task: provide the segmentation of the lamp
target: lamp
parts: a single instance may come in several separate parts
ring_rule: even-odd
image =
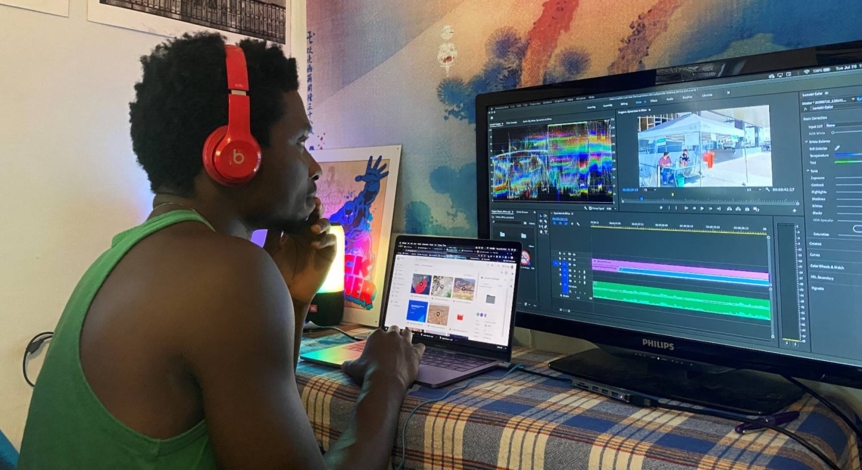
[[[345,248],[345,237],[344,230],[341,225],[333,224],[329,232],[336,236],[336,255],[323,284],[313,299],[306,320],[318,326],[333,326],[339,324],[343,318],[344,308]]]

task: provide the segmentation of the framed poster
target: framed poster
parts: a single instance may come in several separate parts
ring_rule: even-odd
[[[168,37],[177,37],[192,31],[215,31],[221,33],[233,44],[246,37],[261,39],[280,44],[288,44],[289,30],[289,18],[286,0],[163,0],[156,2],[149,0],[87,0],[88,4],[87,16],[89,21],[114,26],[131,29]]]
[[[6,5],[59,16],[68,17],[69,15],[69,0],[0,0],[0,5]]]
[[[318,196],[323,203],[326,217],[344,227],[346,243],[345,256],[345,321],[370,326],[378,326],[383,299],[384,286],[389,250],[395,199],[401,152],[401,145],[380,147],[324,150],[315,151],[313,155],[322,168],[322,176],[318,182]]]

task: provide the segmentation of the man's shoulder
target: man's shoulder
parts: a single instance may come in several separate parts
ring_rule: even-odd
[[[290,322],[292,304],[283,278],[269,254],[260,247],[246,240],[210,232],[189,237],[180,236],[173,240],[168,251],[163,255],[177,257],[167,261],[179,271],[171,275],[173,284],[171,295],[174,301],[170,307],[175,327],[198,339],[189,341],[200,351],[214,351],[224,344],[241,344],[256,341],[269,330],[281,331],[280,326]]]
[[[191,255],[197,258],[199,263],[215,266],[223,266],[229,270],[242,269],[261,268],[267,265],[273,265],[271,257],[259,246],[247,240],[211,232],[206,235],[182,240],[180,248],[187,249]]]
[[[165,257],[164,261],[175,270],[173,281],[185,299],[208,308],[228,307],[239,302],[252,303],[258,302],[262,296],[271,298],[270,302],[284,302],[288,297],[284,281],[271,257],[262,248],[247,240],[210,232],[202,232],[177,235],[163,245],[166,249],[160,254]]]

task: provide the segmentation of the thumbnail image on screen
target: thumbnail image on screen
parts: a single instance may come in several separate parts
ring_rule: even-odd
[[[443,276],[434,276],[432,282],[431,295],[435,297],[451,298],[453,289],[454,279],[453,277]]]
[[[505,200],[612,203],[614,194],[612,149],[610,132],[611,120],[602,119],[560,124],[493,129],[492,134],[492,192],[494,200]]]
[[[773,174],[770,131],[770,106],[752,106],[736,108],[641,116],[638,121],[639,182],[641,188],[680,187],[769,187],[773,185]]]
[[[431,275],[419,274],[414,274],[413,277],[411,287],[411,293],[419,295],[428,295],[430,290],[431,279]]]
[[[456,278],[454,282],[454,293],[453,295],[455,299],[471,301],[474,299],[476,286],[476,280],[472,279]]]

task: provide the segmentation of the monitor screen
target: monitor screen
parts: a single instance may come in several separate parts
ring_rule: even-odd
[[[433,340],[458,342],[485,349],[508,351],[514,311],[515,289],[520,251],[516,245],[492,246],[489,242],[460,240],[457,244],[438,239],[425,237],[412,240],[399,239],[396,243],[389,285],[389,292],[384,321],[385,326],[410,327],[418,336]]]
[[[562,96],[558,87],[553,98],[478,107],[484,118],[477,135],[487,143],[487,194],[479,196],[492,239],[524,242],[517,302],[519,312],[621,329],[862,367],[862,63],[729,77],[599,94]]]

